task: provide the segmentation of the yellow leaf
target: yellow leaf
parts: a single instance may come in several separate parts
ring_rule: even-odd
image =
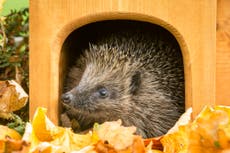
[[[107,141],[108,141],[108,143],[112,145],[115,149],[120,150],[121,150],[128,147],[132,145],[134,141],[134,137],[135,138],[133,133],[137,130],[136,129],[134,126],[128,127],[121,126],[121,120],[117,120],[119,121],[107,122],[106,122],[100,125],[99,124],[97,128],[94,128],[94,130],[97,134],[100,140]]]
[[[25,134],[23,135],[28,138],[24,138],[31,142],[31,152],[37,152],[46,153],[47,151],[56,152],[70,152],[74,150],[79,150],[96,142],[96,136],[91,133],[85,134],[77,134],[73,133],[71,129],[56,126],[47,118],[46,113],[47,109],[39,107],[36,111],[32,122],[32,132],[29,131],[31,130],[26,130]],[[25,136],[27,134],[31,137]]]
[[[16,131],[7,127],[7,126],[0,125],[0,140],[5,140],[7,136],[8,137],[9,137],[16,140],[20,140],[21,139],[21,135]]]
[[[44,108],[39,107],[36,111],[33,119],[32,122],[33,131],[37,138],[41,141],[51,141],[53,140],[51,132],[52,127],[53,128],[55,128],[55,126],[50,122],[46,116],[46,114],[45,114],[47,110]]]
[[[187,124],[179,127],[178,131],[176,131],[170,134],[166,134],[161,141],[164,148],[164,152],[171,153],[182,153],[186,152],[197,153],[208,153],[213,152],[218,153],[222,153],[230,149],[230,107],[217,106],[213,107],[206,106],[191,124]]]

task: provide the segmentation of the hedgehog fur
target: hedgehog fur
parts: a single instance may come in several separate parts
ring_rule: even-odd
[[[184,74],[182,57],[179,46],[176,41],[172,36],[168,36],[167,32],[157,28],[146,32],[140,29],[135,29],[129,28],[124,31],[118,31],[109,33],[104,35],[95,41],[89,43],[88,48],[85,48],[80,58],[76,59],[76,65],[73,66],[69,73],[66,86],[68,91],[62,95],[62,100],[64,104],[68,108],[66,112],[70,117],[75,119],[84,128],[91,127],[93,123],[97,122],[99,123],[121,119],[124,126],[129,126],[133,125],[137,127],[137,133],[145,137],[151,137],[163,135],[172,127],[184,111]]]

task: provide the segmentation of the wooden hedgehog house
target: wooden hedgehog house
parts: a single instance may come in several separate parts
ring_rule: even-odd
[[[151,24],[158,25],[167,30],[173,35],[178,42],[183,56],[185,77],[185,100],[186,108],[193,107],[194,113],[197,114],[205,104],[218,104],[216,101],[216,47],[216,12],[217,2],[213,0],[192,1],[178,0],[96,0],[32,0],[30,3],[30,116],[33,116],[35,110],[38,106],[42,106],[48,108],[48,116],[57,124],[59,120],[59,100],[63,87],[64,74],[66,73],[68,63],[71,57],[65,43],[71,39],[76,42],[82,38],[68,37],[76,30],[86,25],[104,21],[108,22],[113,21],[130,21],[147,22]],[[90,37],[89,33],[87,36]]]

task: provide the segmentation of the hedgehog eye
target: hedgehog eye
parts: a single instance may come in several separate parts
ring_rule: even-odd
[[[108,97],[108,90],[107,89],[103,87],[104,88],[100,88],[98,91],[99,95],[101,98],[105,98]]]

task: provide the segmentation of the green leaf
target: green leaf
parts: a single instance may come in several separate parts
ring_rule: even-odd
[[[214,146],[217,148],[221,148],[219,141],[214,141]]]

